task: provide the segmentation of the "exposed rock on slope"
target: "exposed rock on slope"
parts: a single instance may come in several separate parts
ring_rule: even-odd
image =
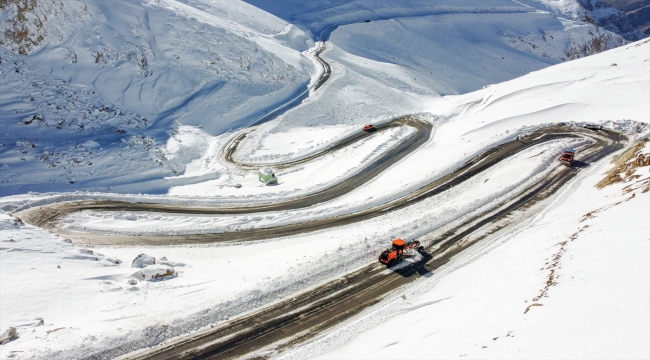
[[[589,12],[585,14],[585,21],[594,23],[606,29],[622,36],[629,41],[638,41],[646,36],[635,29],[628,19],[625,12],[616,9],[606,2],[602,0],[578,0],[581,6]]]
[[[40,48],[50,42],[60,42],[72,33],[74,27],[87,23],[92,17],[87,4],[82,0],[0,0],[0,44],[15,52],[26,55]]]
[[[650,0],[604,0],[608,3],[613,6],[613,7],[626,13],[629,23],[637,30],[646,36],[650,35]]]

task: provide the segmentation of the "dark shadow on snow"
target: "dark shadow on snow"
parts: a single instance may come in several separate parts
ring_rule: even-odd
[[[433,259],[432,255],[423,250],[419,252],[422,256],[421,260],[411,265],[398,269],[392,271],[406,278],[417,275],[427,277],[432,275],[434,270],[433,265],[428,263]]]

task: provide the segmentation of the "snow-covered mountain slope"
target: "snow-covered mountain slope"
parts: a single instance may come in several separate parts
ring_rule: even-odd
[[[648,36],[637,30],[629,20],[625,12],[617,9],[604,0],[580,0],[579,2],[582,7],[588,11],[588,13],[595,22],[597,24],[611,31],[621,35],[626,39],[630,41],[637,41]],[[586,15],[584,20],[591,21],[590,16]]]
[[[220,161],[220,149],[234,133],[310,87],[320,70],[311,53],[326,40],[322,57],[332,64],[333,77],[296,106],[255,130],[238,155],[245,161],[288,160],[326,147],[332,140],[358,130],[360,124],[412,113],[431,123],[436,131],[425,145],[365,185],[332,202],[297,211],[271,212],[261,215],[203,216],[148,213],[79,213],[64,219],[67,228],[84,231],[167,234],[233,230],[307,221],[357,211],[399,197],[451,171],[480,152],[547,124],[595,122],[627,133],[634,139],[647,135],[649,118],[648,41],[627,45],[621,35],[588,22],[609,16],[585,9],[586,1],[480,0],[274,1],[152,0],[0,0],[0,206],[5,211],[49,202],[102,198],[139,202],[163,202],[206,205],[254,203],[296,196],[340,181],[410,134],[407,130],[387,132],[321,160],[281,171],[279,186],[260,187],[255,173],[231,169]],[[329,231],[227,246],[148,246],[83,248],[45,230],[0,214],[0,330],[17,327],[19,338],[1,347],[0,357],[80,358],[95,354],[116,356],[204,328],[287,297],[370,263],[391,237],[428,239],[449,224],[463,221],[477,209],[500,203],[521,187],[554,171],[556,153],[565,145],[581,145],[567,140],[535,147],[446,193],[384,216]],[[552,209],[503,238],[495,237],[485,246],[504,244],[481,258],[483,247],[468,255],[477,265],[462,269],[416,300],[408,293],[412,315],[433,320],[442,332],[428,336],[441,346],[440,355],[483,355],[473,344],[504,346],[485,356],[510,356],[517,345],[528,347],[522,355],[540,356],[526,322],[551,330],[541,335],[552,342],[554,320],[592,300],[591,317],[600,321],[588,333],[576,323],[567,328],[600,340],[597,346],[608,346],[600,325],[615,324],[619,341],[628,333],[621,323],[633,324],[639,335],[648,330],[634,321],[647,318],[647,264],[647,247],[637,235],[647,233],[646,219],[647,192],[597,216],[621,222],[623,215],[638,210],[639,220],[630,216],[628,245],[638,257],[621,252],[613,255],[643,270],[635,274],[624,266],[606,269],[641,285],[619,290],[612,277],[597,284],[616,293],[622,307],[583,297],[596,288],[566,287],[562,281],[572,276],[596,284],[594,267],[602,259],[579,245],[584,236],[605,247],[614,233],[608,222],[595,223],[564,249],[563,261],[585,255],[571,267],[568,261],[545,299],[520,317],[548,279],[545,260],[562,250],[556,244],[571,236],[590,207],[617,203],[624,184],[598,191],[591,187],[610,165],[604,162],[587,169],[562,195],[572,198],[555,197]],[[381,327],[335,355],[351,357],[408,354],[401,345],[384,342]],[[155,256],[159,265],[176,268],[175,276],[146,282],[131,261],[143,252]],[[323,353],[346,342],[345,331],[369,328],[360,320],[361,327],[345,328],[288,355],[300,358]],[[465,332],[491,305],[510,322],[488,319],[485,327]],[[476,318],[452,317],[481,296],[495,300],[476,307]],[[647,343],[631,341],[628,354],[646,356]],[[627,315],[601,318],[596,306]],[[358,352],[359,342],[367,349],[386,345],[384,352]],[[500,341],[521,335],[522,342],[503,345]],[[512,267],[499,267],[505,257],[515,257]],[[571,338],[583,348],[589,345],[584,338]],[[457,354],[454,343],[469,351]],[[451,342],[469,333],[466,342]],[[637,174],[644,181],[646,167]]]
[[[466,219],[477,207],[501,202],[518,186],[555,168],[556,153],[564,144],[554,143],[519,154],[515,161],[506,162],[459,187],[414,206],[378,218],[327,231],[251,243],[203,246],[150,246],[79,248],[44,230],[16,222],[8,214],[1,217],[3,249],[0,253],[0,278],[3,284],[0,308],[0,328],[17,327],[20,338],[2,346],[3,352],[22,351],[23,356],[75,358],[100,353],[115,356],[226,321],[232,317],[287,297],[376,260],[377,254],[391,237],[430,239],[447,224]],[[601,331],[601,324],[613,324],[620,333],[610,338],[630,340],[625,354],[644,356],[648,345],[634,337],[646,330],[636,320],[647,318],[647,243],[635,236],[648,233],[643,221],[649,193],[641,193],[613,211],[639,211],[639,222],[629,216],[630,253],[616,252],[612,258],[633,264],[636,273],[626,266],[607,268],[612,276],[601,282],[581,272],[604,266],[599,254],[589,253],[580,242],[600,230],[606,237],[592,237],[603,246],[611,246],[612,228],[607,221],[591,226],[566,246],[563,261],[581,257],[572,266],[563,264],[557,286],[521,319],[522,314],[545,285],[551,269],[540,270],[561,249],[559,245],[586,223],[579,221],[586,212],[630,197],[619,192],[631,182],[597,191],[591,187],[612,165],[605,160],[587,169],[550,202],[552,209],[518,228],[512,236],[492,238],[485,246],[505,243],[482,258],[484,247],[467,255],[478,265],[450,275],[450,281],[439,277],[464,264],[465,257],[418,283],[425,286],[442,284],[419,298],[406,292],[407,306],[397,293],[398,305],[413,311],[434,309],[432,313],[417,313],[418,318],[432,318],[441,332],[428,336],[442,346],[441,357],[457,354],[453,345],[458,343],[472,355],[481,357],[482,346],[497,347],[491,356],[514,354],[517,345],[530,346],[523,355],[540,356],[527,323],[546,327],[551,335],[556,325],[543,318],[558,319],[569,310],[590,309],[593,322],[571,323],[576,334],[588,333],[577,325],[598,323],[588,332],[603,346],[611,345]],[[393,167],[372,182],[327,207],[368,206],[437,178],[478,152],[549,123],[593,121],[625,132],[634,140],[648,135],[650,84],[647,80],[650,42],[644,41],[539,71],[465,95],[432,98],[425,104],[438,130],[425,146]],[[290,211],[237,218],[177,215],[104,213],[99,216],[74,217],[77,228],[111,226],[138,232],[161,226],[194,230],[212,220],[226,230],[241,226],[264,226],[292,215]],[[162,281],[140,281],[133,276],[142,270],[132,268],[131,261],[142,252],[154,256],[179,271],[179,276]],[[360,322],[363,327],[344,328],[287,356],[304,359],[343,345],[368,324]],[[582,296],[618,290],[615,273],[635,283],[615,296],[619,307]],[[6,208],[48,201],[54,194],[32,194],[0,198]],[[476,296],[501,296],[478,305],[476,312],[494,306],[495,313],[506,316],[508,323],[481,313],[463,318]],[[382,353],[358,352],[356,342],[341,350],[344,357],[379,357]],[[386,345],[381,328],[372,342],[361,339],[368,351]],[[590,346],[583,337],[559,341],[558,352],[565,346]],[[470,347],[475,343],[445,341],[455,334],[457,340],[469,329],[467,341],[480,340],[481,348]],[[561,287],[569,277],[586,280],[588,287]],[[311,213],[297,213],[301,222],[317,217],[323,208],[314,208]],[[635,169],[641,177],[632,181],[646,181],[647,167]],[[472,328],[478,317],[486,317],[486,327]],[[637,331],[635,335],[619,325],[629,321]],[[505,341],[513,336],[524,340],[510,347]],[[512,267],[501,266],[506,256],[514,258]],[[150,198],[122,195],[131,202]],[[395,344],[401,355],[415,354]],[[606,307],[606,315],[589,305]],[[427,357],[436,357],[435,349],[428,348]],[[388,303],[390,316],[395,314],[394,303]],[[347,167],[351,157],[340,157]],[[616,213],[611,221],[620,221],[621,215]],[[443,293],[452,297],[439,302]],[[609,218],[604,210],[596,215]],[[625,316],[615,316],[618,308]],[[516,278],[500,277],[515,274]]]
[[[241,127],[270,108],[304,90],[311,79],[312,62],[286,44],[307,49],[310,40],[298,29],[251,6],[223,6],[221,17],[172,1],[138,2],[30,1],[4,4],[3,18],[12,18],[19,23],[3,22],[3,26],[12,26],[18,37],[8,30],[2,33],[5,47],[0,54],[2,133],[2,166],[11,171],[4,171],[3,186],[13,182],[11,193],[60,188],[61,184],[72,184],[87,180],[86,189],[105,189],[115,184],[164,178],[183,171],[186,163],[175,162],[165,155],[165,146],[178,123],[201,126],[203,134],[219,134],[232,127]],[[258,19],[241,24],[228,19],[231,13]],[[29,54],[25,56],[16,55],[8,50]]]
[[[512,0],[475,1],[471,0],[342,2],[256,1],[138,1],[44,0],[2,1],[0,41],[1,132],[0,165],[5,169],[0,176],[0,194],[14,194],[35,191],[98,191],[164,193],[177,186],[241,176],[205,159],[215,159],[215,151],[232,129],[240,129],[308,88],[318,70],[306,52],[322,37],[329,40],[323,56],[333,62],[334,76],[329,82],[268,130],[277,133],[301,126],[350,125],[422,111],[423,100],[440,95],[464,93],[554,64],[619,46],[625,41],[619,36],[587,23],[571,21]],[[198,171],[185,172],[198,164],[206,165]]]
[[[297,32],[295,28],[279,19],[265,16],[264,27],[254,22],[250,27],[228,20],[228,13],[218,16],[175,1],[123,1],[107,3],[102,1],[67,1],[61,7],[57,1],[34,2],[34,9],[29,14],[38,16],[39,12],[60,14],[60,16],[43,16],[35,30],[25,30],[26,35],[34,45],[28,49],[30,66],[35,72],[52,76],[72,83],[89,86],[108,102],[130,111],[137,112],[162,127],[168,127],[171,120],[197,125],[201,124],[210,134],[217,134],[247,117],[253,116],[264,109],[264,105],[279,101],[307,85],[312,63],[278,39]],[[6,47],[13,51],[17,45],[22,53],[20,39],[9,38],[5,32]],[[247,15],[253,17],[262,12],[250,6]],[[10,14],[17,6],[9,6],[3,11]],[[220,122],[223,117],[236,118]],[[207,114],[213,121],[204,121]]]

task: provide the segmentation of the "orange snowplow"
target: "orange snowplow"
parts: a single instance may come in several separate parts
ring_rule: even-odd
[[[423,251],[423,247],[421,246],[419,241],[414,241],[408,242],[399,238],[392,241],[392,247],[383,251],[379,257],[379,261],[389,267],[400,262],[403,258],[406,252],[418,251],[419,252]]]
[[[367,132],[371,132],[376,130],[375,126],[371,124],[367,124],[363,126],[363,130]]]
[[[569,167],[573,166],[572,165],[575,154],[575,150],[570,148],[566,148],[563,153],[558,160],[563,164]]]

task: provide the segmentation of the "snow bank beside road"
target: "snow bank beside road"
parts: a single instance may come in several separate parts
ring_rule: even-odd
[[[268,203],[271,197],[296,198],[322,189],[362,171],[365,167],[415,133],[412,127],[401,127],[386,130],[361,140],[351,146],[336,151],[309,162],[295,166],[276,170],[279,181],[278,186],[265,186],[260,183],[256,172],[245,172],[226,170],[220,178],[195,184],[172,187],[168,194],[174,196],[212,196],[216,198],[206,200],[217,204],[234,203]],[[284,144],[277,156],[268,154],[275,153],[268,150],[266,155],[261,155],[261,160],[267,163],[295,160],[295,155],[306,156],[305,152],[315,152],[323,148],[331,139],[332,133],[313,134],[313,128],[299,128],[292,132],[290,136],[306,137],[309,141],[304,152],[299,150],[302,141],[286,142],[287,134],[271,137],[271,144]],[[333,130],[336,134],[340,134],[340,129]],[[251,161],[251,157],[246,157],[246,162]],[[233,187],[237,183],[242,187]],[[274,158],[273,162],[268,160]]]
[[[350,134],[362,131],[360,126],[352,125],[337,125],[321,127],[303,128],[292,128],[285,132],[276,132],[272,133],[264,130],[264,124],[248,135],[245,141],[239,145],[237,153],[237,161],[248,163],[277,163],[281,164],[288,161],[295,160],[298,156],[303,158],[308,156],[319,150],[326,148],[337,140]]]

